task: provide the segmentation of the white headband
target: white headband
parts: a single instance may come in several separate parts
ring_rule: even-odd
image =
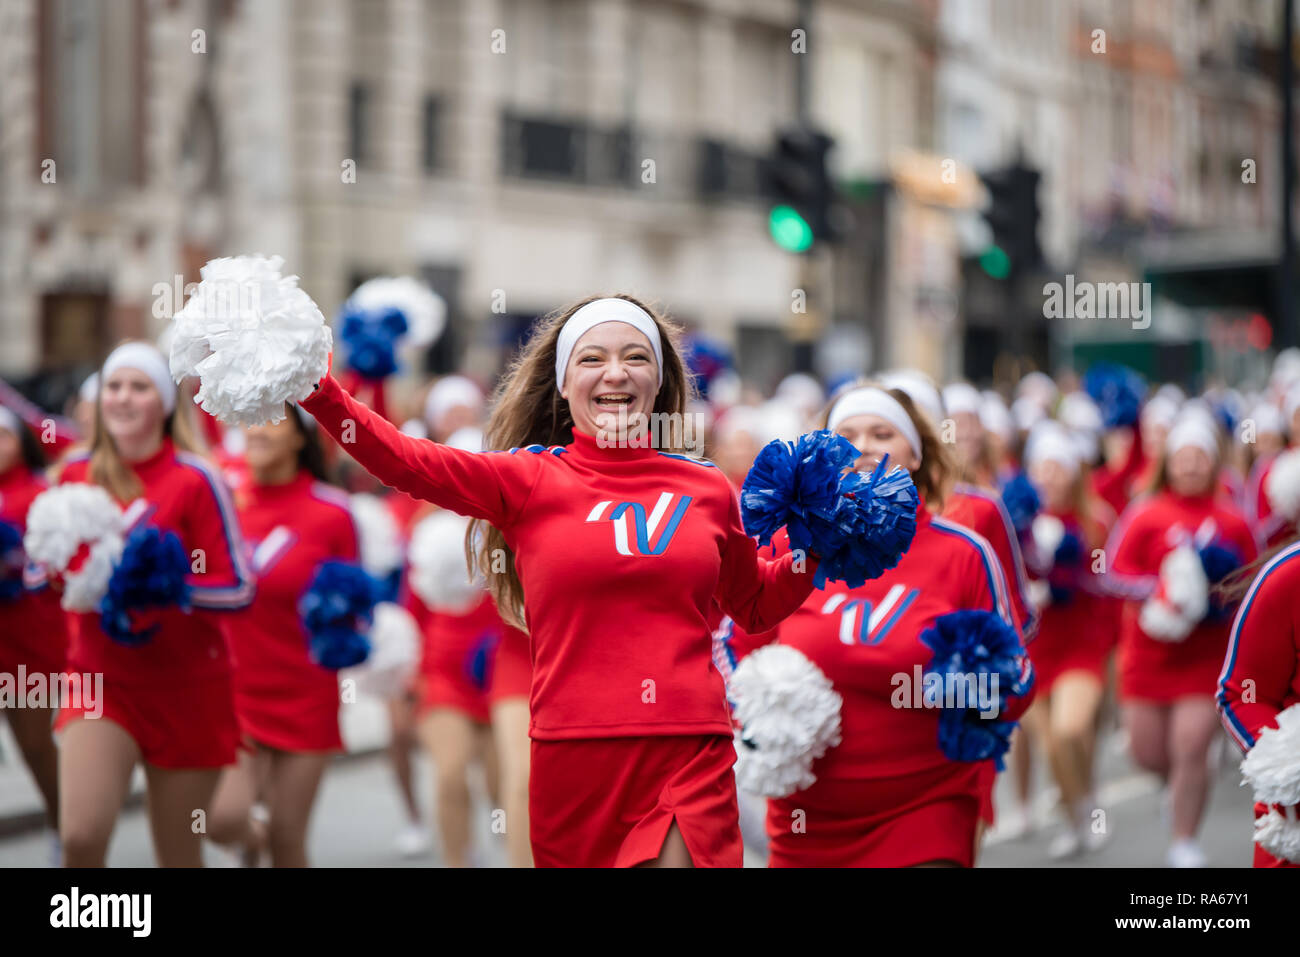
[[[936,428],[941,425],[945,417],[943,402],[940,392],[924,374],[915,370],[904,369],[887,372],[878,377],[880,385],[887,389],[898,389],[906,393],[921,412],[929,417]]]
[[[874,415],[886,420],[905,436],[914,455],[918,458],[922,457],[921,440],[917,429],[911,418],[899,402],[883,390],[871,387],[853,389],[836,401],[829,414],[827,428],[833,431],[843,421],[856,415]]]
[[[171,377],[168,361],[156,347],[143,342],[128,342],[116,348],[104,362],[100,381],[106,382],[117,369],[130,368],[141,372],[149,377],[160,395],[165,415],[169,415],[174,411],[176,403],[176,387]]]
[[[1218,442],[1212,426],[1199,414],[1181,416],[1167,436],[1165,444],[1165,455],[1171,456],[1182,448],[1192,446],[1202,449],[1214,460],[1218,459],[1220,451]]]
[[[1270,403],[1258,403],[1248,417],[1255,422],[1256,434],[1270,434],[1285,435],[1287,430],[1285,421],[1276,406]]]
[[[661,339],[657,324],[644,310],[628,300],[617,298],[602,298],[589,303],[578,309],[566,322],[560,332],[557,345],[556,376],[557,388],[563,388],[566,369],[573,350],[581,336],[593,327],[604,322],[621,322],[632,326],[644,334],[654,350],[658,366],[658,387],[662,387],[664,370]]]
[[[6,406],[0,405],[0,428],[11,432],[16,436],[20,435],[22,426],[20,420],[15,413]]]
[[[483,393],[474,382],[465,376],[457,375],[450,375],[441,379],[431,388],[425,401],[424,416],[426,424],[431,428],[437,428],[443,416],[450,410],[458,406],[465,406],[478,412],[482,410],[484,403]]]
[[[1057,463],[1066,468],[1072,476],[1077,475],[1080,467],[1080,449],[1073,436],[1058,424],[1046,419],[1033,428],[1027,441],[1026,456],[1026,465],[1031,468],[1038,464],[1049,461]]]
[[[978,391],[971,385],[959,382],[951,384],[944,388],[942,394],[943,405],[949,415],[964,413],[979,415],[981,403],[981,397]]]

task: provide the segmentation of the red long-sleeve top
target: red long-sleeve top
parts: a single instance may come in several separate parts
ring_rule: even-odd
[[[410,437],[347,394],[332,377],[327,377],[315,394],[302,403],[359,463],[385,484],[498,527],[514,554],[534,650],[530,735],[537,740],[673,734],[731,734],[722,678],[711,663],[710,602],[715,599],[726,613],[754,632],[769,629],[793,611],[813,589],[815,559],[796,566],[791,555],[773,563],[761,559],[742,526],[736,493],[721,471],[709,463],[646,448],[601,448],[596,439],[574,430],[571,444],[474,453]]]

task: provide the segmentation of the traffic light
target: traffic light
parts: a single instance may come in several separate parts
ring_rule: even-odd
[[[994,244],[979,257],[981,267],[993,278],[1002,279],[1032,271],[1042,263],[1042,255],[1037,236],[1040,213],[1037,194],[1041,174],[1018,159],[1011,167],[980,175],[990,197],[990,205],[982,214],[992,230]]]
[[[783,249],[793,252],[805,252],[818,240],[832,240],[837,237],[830,221],[835,192],[826,164],[827,154],[834,144],[830,136],[805,127],[794,127],[780,132],[765,166],[765,188],[773,204],[769,216],[769,230],[775,242]]]

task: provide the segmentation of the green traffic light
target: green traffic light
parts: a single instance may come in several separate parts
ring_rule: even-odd
[[[800,253],[809,249],[813,243],[813,232],[810,226],[798,212],[790,206],[778,205],[771,210],[769,217],[769,231],[776,244],[786,251]]]
[[[990,245],[979,257],[979,266],[993,279],[1004,280],[1010,275],[1011,265],[1008,255],[1002,248],[996,245]]]

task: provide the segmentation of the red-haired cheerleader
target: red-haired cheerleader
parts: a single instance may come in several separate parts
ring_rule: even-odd
[[[130,530],[174,534],[189,565],[184,570],[190,610],[172,605],[114,619],[94,611],[70,613],[68,673],[103,674],[103,699],[93,711],[86,703],[59,711],[60,832],[67,866],[101,866],[136,763],[145,763],[150,823],[157,860],[161,866],[200,866],[202,833],[194,827],[196,809],[207,808],[222,767],[235,762],[238,731],[234,710],[223,613],[242,608],[250,602],[255,585],[246,565],[238,523],[225,486],[212,467],[197,455],[186,408],[176,406],[177,392],[164,357],[151,345],[134,341],[115,348],[103,365],[94,441],[89,456],[69,461],[61,474],[61,484],[84,483],[105,488],[120,506],[129,506],[125,517]]]
[[[237,497],[239,518],[259,586],[252,605],[230,616],[229,638],[233,669],[236,712],[246,748],[241,750],[237,766],[225,769],[213,803],[209,835],[216,843],[240,846],[253,861],[266,848],[275,867],[307,866],[306,841],[311,811],[324,773],[333,755],[342,749],[339,721],[340,695],[337,673],[310,657],[310,637],[298,606],[321,565],[326,561],[357,562],[359,543],[346,495],[328,482],[314,421],[292,407],[284,420],[247,429],[245,454],[251,480]],[[267,809],[266,820],[255,819],[251,812],[258,801]]]
[[[732,675],[738,717],[744,722],[753,673],[769,669],[768,657],[794,648],[830,681],[817,697],[839,694],[840,741],[811,763],[812,782],[769,802],[767,826],[771,866],[973,866],[990,753],[956,755],[974,739],[952,734],[951,718],[977,735],[1001,731],[1002,751],[1015,719],[1031,699],[1032,675],[1009,604],[1001,568],[987,540],[936,514],[953,469],[946,450],[906,392],[863,386],[843,393],[830,407],[825,425],[857,447],[859,468],[871,468],[885,456],[909,469],[922,499],[916,513],[916,534],[898,566],[856,588],[830,584],[779,626],[779,644],[753,651]],[[950,623],[971,612],[993,634],[1006,638],[1004,661],[1009,673],[995,675],[962,658],[974,680],[962,688],[975,696],[956,703],[933,687],[946,683],[941,670],[926,676],[938,657],[932,641]],[[754,737],[760,765],[765,760],[759,715],[753,727],[745,725],[741,741]],[[742,760],[737,773],[744,787],[751,772]],[[779,783],[761,773],[752,780],[765,787]],[[954,705],[953,712],[941,718],[944,703]]]
[[[1255,867],[1300,867],[1300,790],[1295,785],[1300,757],[1300,608],[1295,600],[1300,587],[1300,542],[1291,542],[1262,564],[1252,581],[1243,575],[1235,588],[1229,585],[1229,596],[1243,600],[1232,627],[1229,644],[1219,681],[1216,701],[1222,723],[1247,758],[1242,770],[1255,788],[1256,843],[1253,861]]]
[[[11,676],[18,694],[26,694],[27,682],[19,673],[49,677],[62,673],[67,649],[66,625],[57,594],[48,589],[29,591],[23,587],[22,575],[25,562],[22,544],[27,512],[34,498],[47,488],[42,448],[35,436],[7,406],[0,406],[0,674]],[[56,835],[58,823],[57,752],[50,728],[57,701],[26,702],[21,707],[3,708],[25,761],[44,800],[48,827]]]
[[[488,445],[503,450],[473,453],[407,437],[352,399],[328,376],[303,404],[334,436],[353,435],[349,453],[383,482],[483,522],[478,560],[506,622],[528,628],[532,642],[530,826],[536,865],[741,865],[730,721],[720,675],[712,666],[708,615],[712,599],[741,624],[756,632],[772,627],[811,593],[816,561],[764,563],[740,522],[739,504],[730,484],[716,467],[661,448],[683,448],[670,437],[655,449],[642,427],[651,412],[681,423],[690,388],[673,326],[628,297],[586,300],[543,321],[500,390],[487,431]]]
[[[1043,422],[1031,432],[1026,449],[1026,471],[1043,504],[1040,514],[1034,519],[1026,556],[1042,608],[1038,634],[1029,649],[1037,677],[1037,698],[1022,722],[1046,757],[1059,791],[1064,827],[1048,848],[1049,857],[1063,858],[1100,844],[1106,832],[1093,827],[1093,764],[1098,716],[1105,688],[1107,664],[1113,643],[1113,598],[1106,593],[1097,559],[1115,518],[1105,505],[1088,495],[1085,466],[1070,433],[1054,422]]]
[[[1134,761],[1167,781],[1172,809],[1172,839],[1167,858],[1172,867],[1204,866],[1205,856],[1196,840],[1209,789],[1207,755],[1218,726],[1213,697],[1228,640],[1227,610],[1208,599],[1208,586],[1256,557],[1256,541],[1242,515],[1216,497],[1216,477],[1220,446],[1212,419],[1196,412],[1181,416],[1169,433],[1154,495],[1134,502],[1120,518],[1105,551],[1111,562],[1108,587],[1128,598],[1122,618],[1119,663],[1119,694]]]

